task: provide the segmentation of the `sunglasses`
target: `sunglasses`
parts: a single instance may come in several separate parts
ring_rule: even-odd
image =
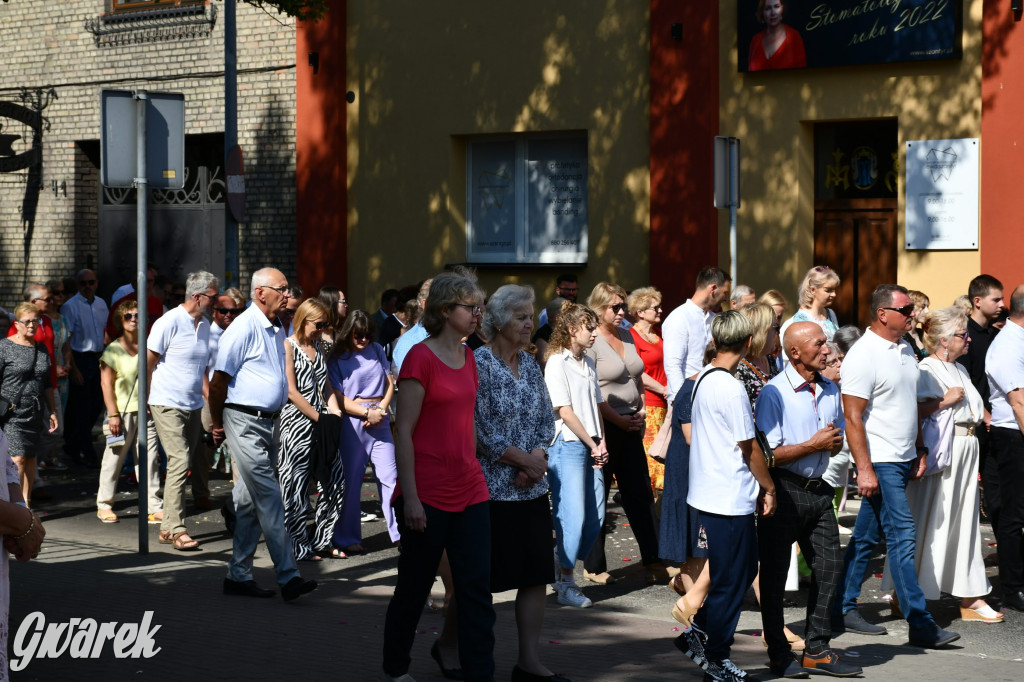
[[[887,310],[897,312],[906,317],[908,317],[915,307],[913,303],[900,307],[883,307],[880,309]]]
[[[616,304],[607,307],[612,310],[616,313],[621,313],[625,311],[627,307],[625,303]]]
[[[367,334],[353,334],[353,340],[361,342],[365,341],[367,342],[371,340],[371,336]]]
[[[41,300],[48,303],[53,303],[55,299],[52,295],[47,297],[43,298],[35,298],[34,297],[33,302]]]
[[[314,323],[315,328],[317,331],[321,331],[325,329],[329,326],[329,322],[321,320]]]
[[[79,282],[79,286],[92,286],[96,285],[97,281],[96,279],[91,279],[87,280],[80,280]]]
[[[217,313],[223,315],[235,315],[240,314],[241,310],[234,308],[212,308]]]
[[[126,313],[122,316],[125,321],[129,321],[136,320],[140,317],[138,313]]]

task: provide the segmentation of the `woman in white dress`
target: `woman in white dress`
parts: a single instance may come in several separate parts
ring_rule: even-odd
[[[906,490],[911,512],[915,520],[917,540],[915,561],[920,585],[927,599],[938,599],[943,592],[961,598],[960,612],[963,620],[997,623],[1003,621],[1003,614],[992,609],[983,598],[992,590],[985,571],[979,522],[979,489],[978,485],[979,443],[974,433],[984,417],[983,401],[965,370],[955,361],[965,353],[970,340],[966,337],[967,315],[958,308],[950,307],[928,313],[922,326],[924,344],[929,356],[920,361],[919,401],[941,396],[938,409],[934,414],[937,423],[936,432],[951,440],[936,448],[929,442],[931,450],[949,450],[948,466],[939,471],[934,471],[937,452],[929,452],[929,468],[921,478],[909,483]],[[882,590],[892,589],[887,562]],[[951,416],[952,428],[942,423]]]

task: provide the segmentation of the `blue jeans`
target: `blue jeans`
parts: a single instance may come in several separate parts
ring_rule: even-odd
[[[927,610],[925,598],[918,582],[915,563],[916,534],[914,521],[906,497],[906,489],[914,462],[874,463],[874,469],[879,485],[879,494],[863,499],[852,536],[845,554],[845,572],[842,582],[842,598],[838,601],[842,614],[856,608],[862,584],[866,577],[870,559],[884,531],[892,576],[901,609],[912,628],[922,628],[934,623],[933,618]]]
[[[559,565],[566,569],[574,568],[577,560],[585,558],[598,538],[604,521],[604,477],[601,469],[594,469],[589,447],[579,441],[567,441],[559,434],[548,452],[548,474],[554,512],[553,520],[556,537],[556,548]]]

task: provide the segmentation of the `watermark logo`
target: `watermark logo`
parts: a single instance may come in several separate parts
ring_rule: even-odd
[[[14,654],[10,662],[11,670],[17,672],[26,668],[34,658],[58,658],[66,653],[73,658],[100,658],[105,645],[109,642],[116,658],[151,658],[161,651],[161,647],[157,647],[154,637],[161,625],[152,626],[153,611],[145,611],[141,624],[109,622],[100,623],[90,618],[73,618],[67,623],[47,623],[44,615],[37,611],[28,615],[20,625],[12,648]]]

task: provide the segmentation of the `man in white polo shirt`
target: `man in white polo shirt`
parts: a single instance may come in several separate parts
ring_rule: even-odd
[[[906,495],[906,483],[923,475],[927,450],[920,442],[917,385],[920,372],[914,352],[901,337],[913,326],[914,306],[904,287],[888,284],[877,286],[872,296],[871,324],[859,341],[847,352],[842,369],[843,408],[847,424],[847,441],[858,470],[858,489],[863,498],[853,533],[846,551],[842,598],[836,608],[842,612],[845,629],[863,634],[879,635],[887,633],[885,628],[866,621],[857,608],[857,600],[868,569],[868,563],[880,539],[880,528],[884,533],[899,604],[910,625],[910,644],[936,649],[959,639],[959,634],[941,629],[927,610],[925,598],[918,582],[915,564],[916,531]]]
[[[759,508],[766,517],[775,511],[775,489],[764,458],[759,453],[753,455],[754,426],[749,401],[742,383],[732,376],[749,347],[753,328],[747,318],[739,311],[728,311],[713,318],[711,330],[718,354],[698,376],[693,398],[688,504],[698,511],[699,520],[706,533],[711,588],[692,625],[675,642],[676,646],[705,670],[705,679],[724,680],[742,680],[750,678],[728,659],[745,592],[757,573],[757,541],[754,515]]]
[[[214,446],[228,439],[237,469],[233,496],[236,517],[232,554],[223,586],[224,595],[274,597],[274,590],[260,588],[253,578],[253,558],[262,531],[277,574],[283,597],[287,602],[316,589],[316,582],[303,580],[300,576],[285,526],[281,493],[275,474],[277,455],[274,436],[275,422],[288,397],[284,342],[287,334],[278,315],[287,305],[289,284],[282,272],[272,268],[264,268],[254,273],[251,280],[251,305],[226,329],[220,339],[214,375],[209,391]]]
[[[999,574],[1004,606],[1024,612],[1024,542],[1021,535],[1024,530],[1024,283],[1015,289],[1010,299],[1009,318],[1003,329],[991,344],[985,357],[985,370],[991,391],[991,456],[995,457],[999,477],[1002,483],[1000,487],[1001,517],[996,539],[999,563]]]
[[[149,408],[161,443],[167,456],[167,470],[164,489],[164,506],[159,541],[181,551],[194,551],[200,547],[188,534],[184,522],[184,498],[189,466],[201,445],[201,413],[206,366],[208,359],[209,325],[203,316],[217,294],[218,280],[214,275],[204,271],[189,273],[186,283],[186,300],[154,322],[148,343],[147,353],[150,376]],[[193,494],[208,497],[209,492],[193,484]]]
[[[694,376],[701,370],[706,347],[711,338],[711,323],[715,315],[712,311],[729,298],[731,281],[729,275],[719,268],[710,266],[702,269],[697,276],[695,292],[685,303],[672,311],[662,323],[665,368],[668,385],[667,402],[671,405],[678,391],[686,379]]]
[[[837,520],[832,508],[834,489],[822,479],[831,457],[842,450],[844,422],[839,387],[821,375],[829,351],[826,337],[820,326],[812,322],[796,322],[788,328],[781,347],[791,362],[759,394],[755,408],[756,424],[763,432],[773,452],[768,461],[777,496],[777,514],[758,523],[760,570],[760,599],[764,632],[772,671],[783,677],[803,676],[805,669],[840,676],[860,675],[862,668],[841,661],[838,654],[830,648],[832,606],[843,568]],[[793,657],[784,630],[783,598],[793,542],[798,542],[813,571],[805,629],[806,646],[799,664]]]

